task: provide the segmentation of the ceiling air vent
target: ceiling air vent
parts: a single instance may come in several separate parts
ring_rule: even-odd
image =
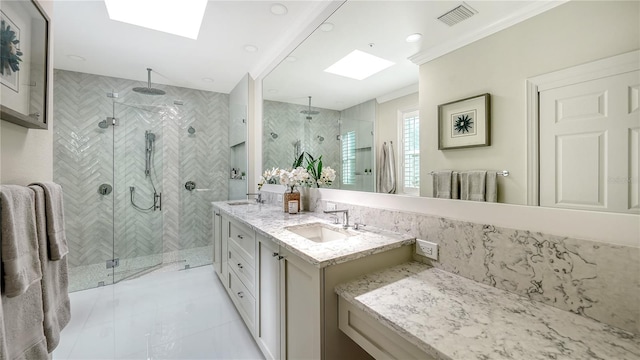
[[[450,26],[452,26],[460,22],[469,18],[478,12],[476,11],[467,5],[468,4],[463,3],[455,8],[437,18],[439,20]]]

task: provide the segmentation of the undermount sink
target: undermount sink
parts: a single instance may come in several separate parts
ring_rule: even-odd
[[[307,224],[287,227],[285,229],[312,241],[321,243],[344,239],[353,235],[348,232],[348,231],[334,227],[321,223],[311,223]]]
[[[252,203],[253,202],[245,201],[237,201],[235,202],[228,202],[227,204],[231,206],[244,205],[248,205]]]

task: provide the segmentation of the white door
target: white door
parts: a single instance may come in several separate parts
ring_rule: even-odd
[[[640,196],[638,178],[640,163],[640,71],[635,71],[556,88],[540,92],[540,110],[540,205],[577,209],[632,213],[640,213]]]

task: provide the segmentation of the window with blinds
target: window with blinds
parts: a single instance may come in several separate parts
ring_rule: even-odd
[[[417,110],[415,111],[401,112],[400,126],[402,138],[400,142],[402,147],[401,152],[401,170],[403,193],[410,194],[419,195],[420,179],[420,152],[419,129],[419,114]]]
[[[355,174],[356,152],[356,140],[355,131],[351,131],[342,135],[342,184],[347,185],[352,185],[356,183]]]

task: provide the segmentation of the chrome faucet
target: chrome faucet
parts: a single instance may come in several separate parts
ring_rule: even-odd
[[[255,198],[256,203],[260,203],[260,204],[264,203],[264,200],[262,198],[262,194],[260,193],[248,193],[245,195],[250,196],[256,196],[256,200]]]
[[[349,224],[349,213],[348,209],[344,209],[340,210],[324,210],[324,213],[331,214],[339,213],[343,213],[343,228],[347,229],[350,225]]]

